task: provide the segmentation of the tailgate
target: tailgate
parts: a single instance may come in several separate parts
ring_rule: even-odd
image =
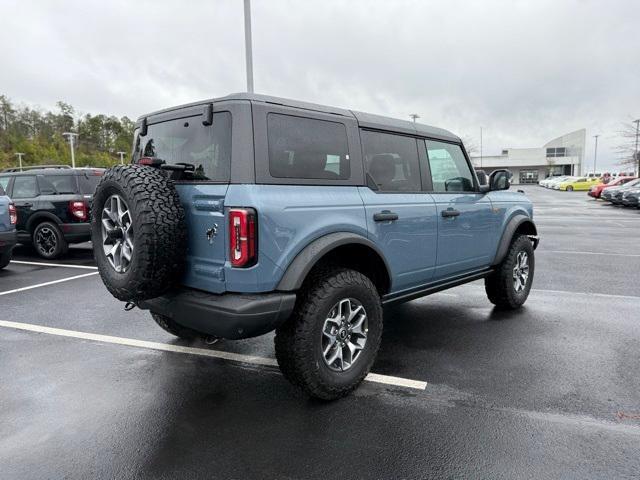
[[[227,253],[227,223],[224,207],[224,200],[228,188],[228,184],[176,184],[186,216],[188,247],[186,272],[182,282],[186,286],[214,293],[221,293],[226,291],[224,269]]]

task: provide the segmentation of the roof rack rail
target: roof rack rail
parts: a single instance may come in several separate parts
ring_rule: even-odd
[[[30,166],[16,167],[6,168],[1,171],[3,172],[19,172],[27,170],[44,169],[71,169],[70,165],[34,165]]]

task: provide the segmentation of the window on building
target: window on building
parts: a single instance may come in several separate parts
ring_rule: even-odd
[[[508,155],[509,151],[507,149],[503,149],[502,151],[502,155]]]
[[[563,157],[567,156],[566,147],[557,147],[553,148],[547,148],[546,151],[546,156],[549,157]]]
[[[269,114],[267,120],[269,152],[269,168],[271,176],[278,178],[320,179],[335,180],[348,179],[350,175],[350,165],[346,129],[341,123],[280,114]]]

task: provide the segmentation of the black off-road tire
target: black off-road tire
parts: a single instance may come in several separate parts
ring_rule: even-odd
[[[38,255],[48,260],[55,259],[65,254],[68,250],[68,245],[61,230],[54,222],[48,221],[44,221],[35,226],[32,233],[32,244]],[[49,251],[45,245],[39,240],[39,235],[43,232],[51,232],[55,239],[55,247]]]
[[[276,357],[280,368],[285,378],[313,397],[324,400],[333,400],[346,395],[357,387],[367,375],[374,361],[380,345],[383,326],[383,315],[379,294],[371,280],[358,271],[339,267],[333,267],[312,273],[299,292],[293,314],[283,325],[276,330],[275,345]],[[332,371],[326,364],[322,355],[322,329],[325,321],[335,303],[345,298],[353,298],[359,301],[366,310],[368,322],[367,340],[363,350],[351,367],[341,372]]]
[[[12,249],[0,254],[0,269],[4,269],[7,265],[8,266],[11,260],[12,256]]]
[[[163,315],[151,312],[152,317],[157,324],[164,330],[173,335],[182,339],[189,340],[193,340],[204,336],[193,330],[182,326],[178,324],[168,317]]]
[[[534,249],[531,240],[525,235],[517,235],[513,239],[505,257],[492,274],[485,278],[485,288],[489,301],[499,308],[507,310],[513,310],[521,307],[527,299],[533,282],[535,269]],[[517,256],[519,252],[524,252],[528,255],[529,271],[529,276],[524,289],[519,292],[516,291],[514,284],[513,273]]]
[[[162,171],[151,167],[136,165],[120,165],[106,171],[96,189],[92,206],[91,226],[94,254],[101,278],[111,294],[119,300],[135,302],[160,296],[173,287],[180,278],[184,267],[186,252],[186,237],[185,214],[173,181]],[[119,195],[126,203],[131,214],[131,222],[133,230],[133,251],[132,258],[127,270],[121,273],[114,269],[105,255],[102,244],[102,212],[106,201],[114,194]]]

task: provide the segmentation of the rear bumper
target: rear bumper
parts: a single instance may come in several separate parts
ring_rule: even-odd
[[[288,319],[294,307],[296,295],[290,292],[277,292],[261,294],[214,294],[192,289],[184,288],[150,300],[139,302],[138,307],[169,317],[179,324],[205,334],[228,339],[238,339],[258,336],[273,330]]]
[[[66,224],[64,223],[59,225],[62,232],[66,241],[70,243],[80,243],[88,241],[91,239],[91,223],[70,223]]]
[[[15,230],[5,232],[0,232],[0,253],[4,253],[13,249],[16,244],[17,240],[17,234]]]

